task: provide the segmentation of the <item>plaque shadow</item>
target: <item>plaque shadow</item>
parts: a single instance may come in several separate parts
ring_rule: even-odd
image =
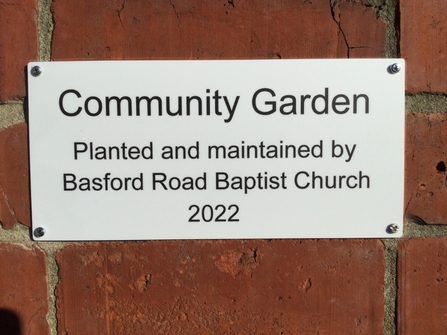
[[[0,307],[0,334],[5,335],[22,335],[21,331],[20,322],[19,318],[16,313],[15,313],[10,310],[6,309],[1,309]]]

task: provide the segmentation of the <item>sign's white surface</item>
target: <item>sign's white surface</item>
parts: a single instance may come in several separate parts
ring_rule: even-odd
[[[404,61],[400,59],[331,60],[171,61],[116,61],[32,63],[28,64],[32,229],[42,228],[39,240],[125,240],[170,239],[285,238],[339,238],[398,237],[402,235],[404,147]]]

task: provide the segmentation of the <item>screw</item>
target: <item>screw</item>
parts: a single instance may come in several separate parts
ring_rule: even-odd
[[[399,226],[396,224],[389,224],[387,228],[387,232],[391,234],[396,234],[399,230]]]
[[[40,76],[40,75],[42,72],[42,68],[38,66],[35,66],[31,68],[31,72],[30,70],[32,76],[36,77]]]
[[[39,227],[34,230],[34,236],[38,238],[44,236],[46,231],[45,230],[43,227]]]
[[[401,68],[401,65],[399,63],[395,63],[393,64],[388,67],[388,71],[392,74],[396,74],[396,73],[400,72]]]

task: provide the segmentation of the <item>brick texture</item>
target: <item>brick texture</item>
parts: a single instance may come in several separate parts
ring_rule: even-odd
[[[349,53],[354,57],[382,57],[385,44],[386,31],[385,22],[377,18],[373,8],[365,6],[358,1],[339,0],[333,9],[327,0],[305,1],[288,0],[270,1],[203,1],[197,0],[152,2],[130,1],[55,0],[52,6],[55,24],[52,48],[53,60],[89,59],[204,59],[287,58],[316,58],[347,57]]]
[[[435,224],[447,223],[447,134],[447,114],[442,113],[436,114],[410,113],[406,115],[406,142],[405,165],[405,215],[409,217],[416,217],[421,219],[427,223],[437,223]]]
[[[25,123],[20,123],[0,131],[0,222],[4,228],[12,228],[17,221],[30,227],[30,203],[29,180],[28,144],[27,131],[27,127]]]
[[[0,99],[0,103],[9,100],[22,99],[26,93],[24,69],[28,62],[37,60],[38,56],[37,27],[37,0],[4,0],[0,2]]]
[[[409,93],[426,92],[447,94],[447,82],[445,79],[447,76],[447,22],[446,18],[447,8],[447,2],[444,0],[437,0],[425,1],[422,6],[421,1],[413,0],[400,0],[401,30],[400,44],[402,57],[406,59],[407,79],[406,88]]]
[[[27,248],[20,245],[5,243],[0,243],[0,254],[2,258],[0,267],[1,271],[0,280],[0,334],[10,335],[33,334],[45,335],[50,334],[49,327],[46,317],[49,311],[47,281],[45,264],[46,260],[44,252],[37,247]]]
[[[365,7],[361,5],[361,1],[345,1],[336,1],[333,7],[333,17],[340,28],[338,35],[338,42],[339,44],[337,57],[344,58],[344,57],[353,58],[368,58],[383,57],[385,48],[386,25],[384,21],[378,19],[375,10],[370,7]],[[308,57],[314,58],[316,56],[309,55]]]
[[[398,262],[398,285],[399,289],[398,304],[398,334],[412,335],[429,334],[447,334],[447,237],[435,238],[405,240],[399,241]]]
[[[274,334],[383,334],[383,305],[384,259],[382,242],[375,240],[297,240],[252,241],[229,240],[225,241],[163,241],[68,245],[57,253],[60,280],[57,288],[58,334],[69,334]]]

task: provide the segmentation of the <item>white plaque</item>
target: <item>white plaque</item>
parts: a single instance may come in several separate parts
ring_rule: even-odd
[[[117,61],[32,63],[28,64],[30,166],[31,170],[32,225],[35,238],[43,241],[68,240],[227,239],[244,238],[380,238],[401,236],[403,224],[404,120],[404,59],[332,59],[325,60],[151,61]]]

